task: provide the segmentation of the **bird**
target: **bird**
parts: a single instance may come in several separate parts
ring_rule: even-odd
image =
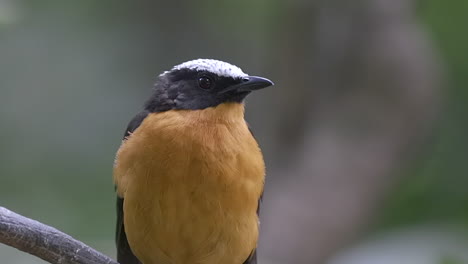
[[[265,182],[265,164],[261,150],[244,117],[245,99],[251,92],[274,85],[268,78],[247,75],[239,67],[223,61],[211,59],[195,59],[180,64],[158,75],[151,95],[141,110],[129,123],[114,161],[113,176],[117,197],[117,220],[116,233],[117,261],[122,264],[257,264],[257,245],[259,233],[259,210]]]

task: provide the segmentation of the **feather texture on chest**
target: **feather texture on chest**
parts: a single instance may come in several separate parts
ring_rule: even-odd
[[[138,128],[123,143],[117,154],[114,176],[118,194],[124,198],[124,221],[128,240],[137,257],[144,263],[161,263],[174,264],[197,263],[209,264],[213,263],[242,264],[256,246],[258,235],[258,218],[256,213],[263,186],[265,170],[262,156],[259,147],[245,123],[243,105],[238,103],[226,103],[218,106],[196,111],[176,110],[149,114]]]

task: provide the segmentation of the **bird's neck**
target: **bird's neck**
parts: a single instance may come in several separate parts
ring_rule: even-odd
[[[183,118],[187,121],[195,123],[233,123],[245,120],[244,119],[244,104],[240,103],[224,103],[217,106],[199,110],[178,110],[179,114],[185,117]]]

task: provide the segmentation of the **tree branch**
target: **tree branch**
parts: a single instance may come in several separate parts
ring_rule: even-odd
[[[36,256],[48,262],[55,264],[118,264],[117,262],[83,243],[56,229],[15,213],[5,208],[0,207],[0,243],[2,243]]]

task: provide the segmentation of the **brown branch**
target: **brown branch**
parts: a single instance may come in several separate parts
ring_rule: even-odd
[[[63,264],[118,264],[117,262],[92,248],[64,233],[56,229],[36,221],[17,214],[5,208],[0,207],[0,242],[25,252],[36,256],[50,263]]]

